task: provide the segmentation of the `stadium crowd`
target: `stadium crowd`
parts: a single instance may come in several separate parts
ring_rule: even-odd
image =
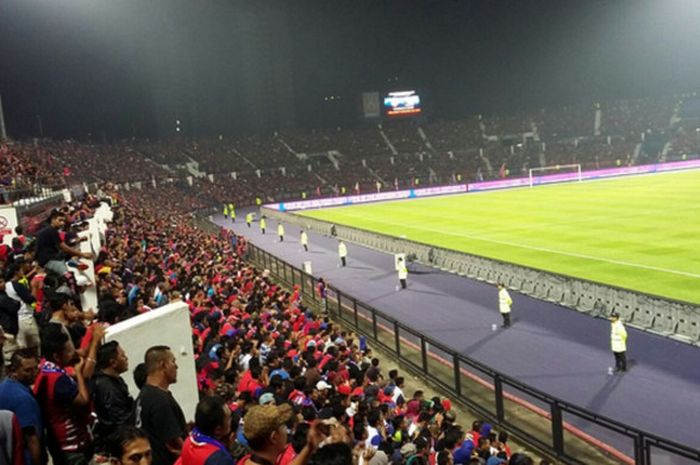
[[[676,96],[557,107],[522,114],[478,115],[459,121],[389,121],[357,128],[339,128],[306,132],[287,131],[241,137],[219,136],[195,139],[175,138],[161,142],[131,140],[108,144],[89,142],[40,140],[32,143],[0,143],[0,151],[7,161],[0,172],[0,188],[9,191],[40,185],[62,186],[85,182],[112,182],[135,189],[152,185],[178,189],[210,206],[232,201],[239,205],[294,199],[373,192],[383,190],[480,181],[502,177],[527,176],[529,168],[567,164],[581,164],[584,170],[696,157],[700,150],[696,119],[686,116],[686,108],[694,104],[693,96]],[[645,139],[662,142],[644,145]]]
[[[182,189],[176,203],[169,190],[119,191],[102,184],[96,195],[87,194],[50,212],[46,221],[34,236],[18,234],[10,246],[0,247],[0,323],[5,372],[0,383],[0,439],[3,449],[0,464],[45,464],[50,454],[53,465],[98,463],[155,465],[226,464],[266,465],[289,464],[510,464],[525,465],[535,463],[529,455],[511,452],[506,432],[498,432],[479,419],[463,427],[448,399],[426,398],[422,391],[406,392],[404,378],[395,370],[386,371],[363,339],[333,324],[324,314],[315,314],[302,302],[298,289],[284,289],[264,271],[245,262],[246,240],[227,231],[211,234],[195,227],[185,210],[202,205]],[[118,341],[103,343],[104,332],[111,325],[178,301],[188,304],[196,359],[178,359],[171,349],[154,341],[141,360],[128,360]],[[193,423],[187,423],[181,407],[168,388],[178,381],[178,364],[195,363],[200,398]],[[105,233],[103,245],[95,254],[78,250],[84,221],[92,216],[102,201],[111,204],[114,216]],[[99,295],[97,308],[82,308],[80,295],[92,284]],[[122,376],[131,371],[140,392],[134,400]],[[94,262],[96,281],[91,284],[82,273],[88,260]]]
[[[586,169],[631,164],[644,134],[668,134],[667,146],[652,160],[683,159],[700,151],[698,134],[692,122],[670,127],[681,106],[667,99],[562,107],[525,115],[477,116],[463,121],[425,124],[399,120],[374,127],[229,139],[222,136],[203,140],[127,141],[109,145],[49,140],[0,143],[0,181],[4,202],[12,201],[8,193],[56,187],[89,187],[92,192],[51,211],[40,226],[27,232],[18,227],[10,244],[0,246],[0,339],[4,359],[0,390],[0,444],[0,464],[45,464],[49,456],[55,465],[92,463],[180,465],[393,464],[534,464],[527,454],[511,453],[507,434],[478,419],[463,427],[448,399],[427,398],[420,389],[409,393],[400,372],[386,369],[360,336],[347,332],[305,306],[298,289],[284,289],[264,271],[246,262],[246,239],[224,230],[214,234],[194,227],[192,212],[230,201],[240,205],[293,197],[334,195],[524,175],[529,167],[580,162]],[[117,342],[102,343],[105,330],[111,325],[178,301],[189,306],[195,360],[178,359],[170,348],[155,344],[138,360],[128,360]],[[188,424],[169,387],[178,380],[178,363],[195,363],[199,395],[194,422]],[[110,204],[114,213],[99,251],[80,252],[81,232],[102,201]],[[97,308],[82,308],[81,294],[91,285],[98,294]],[[132,399],[122,376],[131,371],[140,393]],[[89,260],[94,264],[94,283],[83,272]]]

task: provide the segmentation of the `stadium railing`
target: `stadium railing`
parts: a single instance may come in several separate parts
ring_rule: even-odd
[[[509,430],[528,443],[568,464],[584,465],[592,462],[588,457],[599,457],[598,463],[610,463],[632,465],[658,465],[672,463],[676,465],[700,464],[700,451],[587,410],[540,391],[455,351],[409,327],[371,306],[339,290],[331,285],[327,286],[327,299],[322,300],[316,291],[318,279],[252,244],[248,244],[247,260],[269,270],[274,277],[291,286],[298,285],[305,302],[325,307],[335,320],[365,336],[395,356],[416,374],[433,383],[489,421]],[[605,443],[611,437],[615,438],[615,447]]]
[[[12,238],[16,236],[15,227],[21,226],[25,234],[32,235],[36,233],[39,226],[48,216],[51,210],[62,206],[66,200],[71,198],[73,194],[66,189],[56,189],[42,188],[41,189],[0,191],[3,200],[0,206],[0,241],[9,245]]]

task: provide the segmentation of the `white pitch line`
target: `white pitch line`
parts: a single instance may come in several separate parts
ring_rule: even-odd
[[[419,227],[397,222],[376,219],[372,219],[372,221],[394,226],[407,227],[423,231],[431,232],[458,237],[462,237],[477,240],[520,248],[573,257],[602,262],[625,266],[650,270],[662,272],[700,279],[700,274],[691,273],[687,272],[640,264],[576,253],[560,251],[543,247],[520,244],[515,242],[486,238],[469,234],[448,232],[441,229]],[[358,219],[365,217],[357,215]],[[351,217],[356,215],[347,215]],[[458,252],[459,250],[452,249]]]

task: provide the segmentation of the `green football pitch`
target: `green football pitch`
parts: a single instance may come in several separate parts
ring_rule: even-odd
[[[425,243],[567,275],[689,302],[700,303],[700,170],[497,191],[379,203],[307,211],[300,214],[319,219]]]

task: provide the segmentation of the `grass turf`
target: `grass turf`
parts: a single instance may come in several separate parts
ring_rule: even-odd
[[[395,236],[405,235],[407,239],[630,289],[700,304],[700,170],[589,182],[552,185],[539,187],[380,203],[307,211],[299,214],[336,223]]]

